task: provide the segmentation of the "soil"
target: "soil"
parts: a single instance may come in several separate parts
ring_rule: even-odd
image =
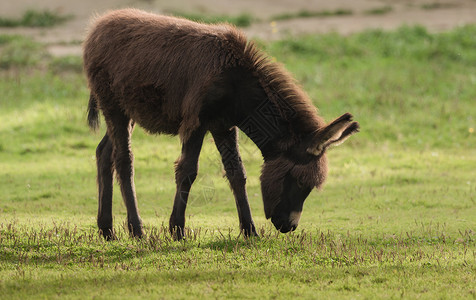
[[[72,17],[66,23],[50,28],[0,28],[0,34],[19,34],[31,36],[37,40],[47,44],[50,52],[54,55],[79,55],[81,51],[81,43],[91,18],[108,10],[126,7],[134,7],[157,13],[170,14],[174,12],[233,16],[246,13],[258,19],[251,26],[243,29],[249,37],[268,40],[280,38],[287,35],[334,32],[345,34],[349,34],[371,28],[390,30],[403,25],[423,25],[431,31],[444,31],[459,26],[476,23],[476,0],[308,0],[173,0],[88,0],[76,1],[54,0],[17,0],[17,1],[0,1],[0,17],[18,18],[27,10],[31,9],[39,11],[48,10]],[[270,22],[271,17],[285,13],[290,14],[302,11],[315,12],[334,12],[338,10],[347,10],[351,14],[306,18],[294,18],[282,21]],[[377,10],[384,10],[378,14]]]

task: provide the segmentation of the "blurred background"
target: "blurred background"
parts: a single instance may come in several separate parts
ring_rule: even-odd
[[[17,1],[0,1],[0,16],[5,20],[18,20],[24,17],[25,11],[48,12],[54,17],[65,18],[61,26],[41,27],[34,28],[11,26],[11,28],[0,26],[0,34],[19,34],[32,36],[39,42],[46,43],[51,54],[56,55],[75,55],[81,52],[80,43],[84,36],[87,25],[91,17],[111,9],[130,7],[140,8],[157,13],[178,15],[207,22],[214,21],[227,21],[242,27],[249,37],[268,40],[281,38],[285,36],[307,33],[321,33],[334,32],[349,34],[371,28],[394,29],[404,25],[422,25],[432,32],[444,31],[454,27],[476,22],[476,1],[472,0],[338,0],[334,1],[318,0],[176,0],[104,0],[100,1],[92,0],[73,1],[57,0],[17,0]]]

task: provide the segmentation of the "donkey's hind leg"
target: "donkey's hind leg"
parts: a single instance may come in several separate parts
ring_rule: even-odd
[[[99,201],[97,223],[100,231],[106,240],[110,240],[115,238],[113,228],[112,207],[113,185],[113,173],[112,150],[112,144],[107,134],[106,134],[99,144],[96,150],[97,173],[98,191],[99,192],[98,199]]]
[[[111,140],[113,152],[112,155],[117,177],[120,185],[122,196],[126,206],[127,212],[127,226],[132,236],[137,237],[142,237],[142,223],[138,212],[134,180],[133,156],[130,145],[133,127],[133,123],[121,110],[116,110],[113,112],[109,112],[104,114],[108,129],[108,135]]]

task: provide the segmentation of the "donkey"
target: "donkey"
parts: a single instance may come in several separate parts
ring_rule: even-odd
[[[245,236],[257,235],[250,209],[246,189],[246,175],[238,147],[238,129],[244,132],[261,151],[264,162],[260,176],[265,215],[283,233],[294,230],[298,225],[304,201],[313,189],[321,187],[327,175],[326,150],[333,145],[337,145],[359,130],[359,124],[352,121],[352,115],[347,113],[326,125],[305,93],[279,64],[271,60],[238,30],[227,24],[209,25],[197,23],[184,19],[157,15],[134,9],[124,9],[107,13],[95,20],[84,42],[84,67],[90,90],[88,121],[92,130],[99,127],[99,110],[101,110],[108,130],[96,149],[99,202],[97,224],[105,239],[114,239],[112,212],[113,174],[115,170],[127,210],[127,225],[132,236],[140,238],[143,234],[135,193],[133,159],[130,144],[133,127],[138,124],[150,133],[180,135],[182,147],[181,154],[175,164],[176,192],[169,224],[170,232],[176,240],[184,237],[185,211],[190,189],[197,175],[199,155],[205,134],[210,132],[220,153],[228,181],[235,198],[241,230]]]

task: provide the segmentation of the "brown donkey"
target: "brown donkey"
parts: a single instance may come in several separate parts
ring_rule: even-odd
[[[126,206],[128,227],[133,236],[140,237],[143,233],[137,205],[134,181],[133,155],[130,146],[131,134],[136,123],[152,133],[163,133],[181,136],[182,152],[175,165],[176,191],[170,222],[170,231],[177,240],[184,236],[185,212],[190,188],[197,175],[199,155],[205,134],[210,131],[221,155],[225,171],[235,198],[241,230],[247,236],[256,234],[245,187],[246,176],[238,148],[238,127],[258,146],[264,159],[261,178],[262,194],[266,218],[270,218],[275,227],[282,232],[294,230],[298,224],[304,201],[314,187],[319,188],[325,180],[327,169],[325,152],[328,147],[342,142],[360,128],[348,112],[326,126],[308,97],[280,65],[271,61],[236,29],[228,25],[205,25],[183,19],[156,15],[133,9],[125,9],[108,13],[95,21],[84,43],[84,66],[91,92],[88,119],[90,127],[97,128],[99,121],[98,111],[102,110],[108,130],[96,150],[99,194],[98,227],[106,239],[114,238],[112,208],[113,174],[115,170]]]

